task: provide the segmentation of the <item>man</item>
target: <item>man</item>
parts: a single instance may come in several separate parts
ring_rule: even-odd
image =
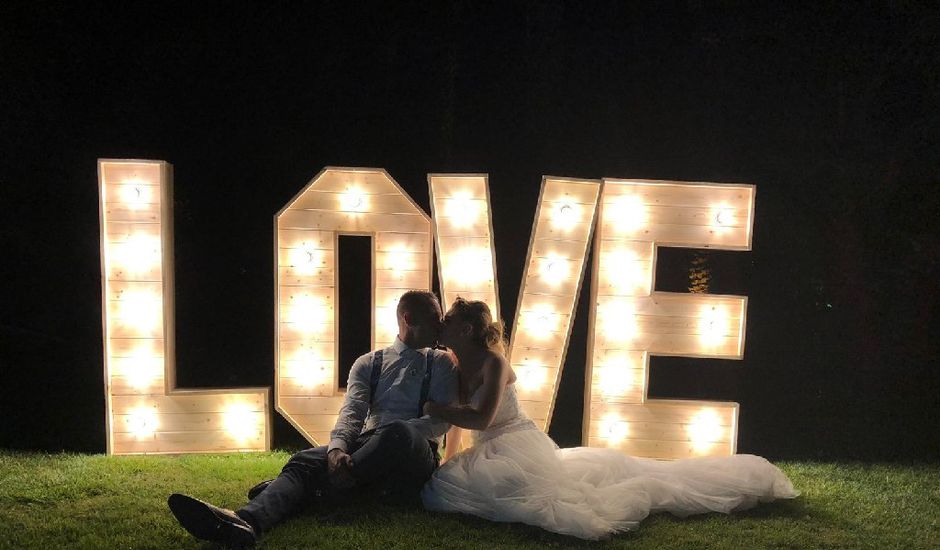
[[[367,488],[393,488],[403,495],[415,497],[439,463],[437,449],[440,439],[449,429],[449,424],[433,420],[421,412],[424,400],[454,404],[457,398],[457,375],[451,355],[429,348],[437,342],[441,327],[442,311],[437,298],[430,292],[408,291],[400,298],[397,309],[399,333],[393,346],[364,355],[356,360],[349,374],[346,395],[328,445],[305,450],[293,455],[276,479],[259,484],[249,492],[250,503],[235,512],[214,506],[185,495],[173,494],[167,499],[170,509],[181,525],[195,537],[220,543],[232,548],[252,547],[260,535],[317,497],[326,501]]]

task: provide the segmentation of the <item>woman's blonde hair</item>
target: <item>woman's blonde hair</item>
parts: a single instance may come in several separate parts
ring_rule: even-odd
[[[454,315],[471,326],[471,340],[478,345],[498,353],[505,355],[507,346],[504,334],[504,325],[502,321],[493,321],[492,313],[487,304],[481,301],[471,301],[458,297],[451,307],[448,313]]]

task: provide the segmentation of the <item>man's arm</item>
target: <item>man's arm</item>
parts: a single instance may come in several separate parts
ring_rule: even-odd
[[[430,385],[428,395],[428,400],[451,405],[456,405],[458,401],[458,382],[456,368],[448,353],[436,353],[429,349],[428,354],[434,354],[433,360],[429,366],[432,370]],[[426,415],[406,421],[417,429],[426,439],[433,439],[443,436],[451,427],[449,423],[438,418],[432,418]]]
[[[360,434],[366,417],[369,411],[371,399],[370,391],[371,365],[373,354],[370,353],[359,357],[351,368],[347,384],[347,389],[344,401],[334,428],[330,434],[329,451],[336,449],[348,452],[350,443],[354,441]]]
[[[477,407],[470,404],[455,406],[444,405],[429,400],[425,405],[424,411],[436,419],[441,419],[460,427],[475,430],[483,430],[489,427],[495,417],[511,372],[507,359],[500,355],[493,354],[484,361],[482,369],[483,373],[483,383],[481,389],[481,398]]]

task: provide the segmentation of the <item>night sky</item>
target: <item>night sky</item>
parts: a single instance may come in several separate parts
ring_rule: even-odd
[[[893,2],[880,7],[828,4],[802,10],[745,8],[729,1],[651,5],[545,2],[390,3],[378,9],[335,3],[274,2],[187,8],[65,5],[6,2],[0,8],[0,282],[0,447],[100,452],[105,448],[101,299],[96,158],[162,159],[174,164],[177,358],[180,386],[272,386],[274,363],[272,216],[324,166],[383,167],[428,212],[427,172],[484,172],[490,179],[502,315],[512,320],[542,176],[613,177],[751,183],[757,186],[755,233],[750,253],[661,248],[656,290],[687,292],[692,262],[705,262],[711,273],[709,292],[749,296],[745,360],[652,358],[650,396],[739,401],[741,405],[739,450],[772,458],[933,459],[940,457],[940,386],[938,300],[940,293],[940,12],[935,2]],[[574,326],[551,434],[563,447],[579,444],[587,325],[587,283]],[[275,413],[275,446],[302,446],[303,440]]]

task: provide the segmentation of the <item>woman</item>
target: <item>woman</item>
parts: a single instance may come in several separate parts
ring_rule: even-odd
[[[668,511],[679,516],[716,511],[725,513],[754,506],[757,502],[798,496],[787,477],[765,459],[751,455],[690,459],[668,462],[628,457],[616,450],[584,447],[561,450],[521,411],[514,388],[515,376],[505,356],[502,323],[494,323],[486,303],[458,298],[445,316],[440,342],[452,350],[458,359],[461,405],[455,408],[428,401],[424,413],[448,421],[456,427],[448,435],[446,460],[421,491],[424,504],[428,510],[473,514],[494,521],[523,522],[554,532],[592,540],[633,528],[650,513]],[[472,447],[458,454],[460,428],[472,429]]]

